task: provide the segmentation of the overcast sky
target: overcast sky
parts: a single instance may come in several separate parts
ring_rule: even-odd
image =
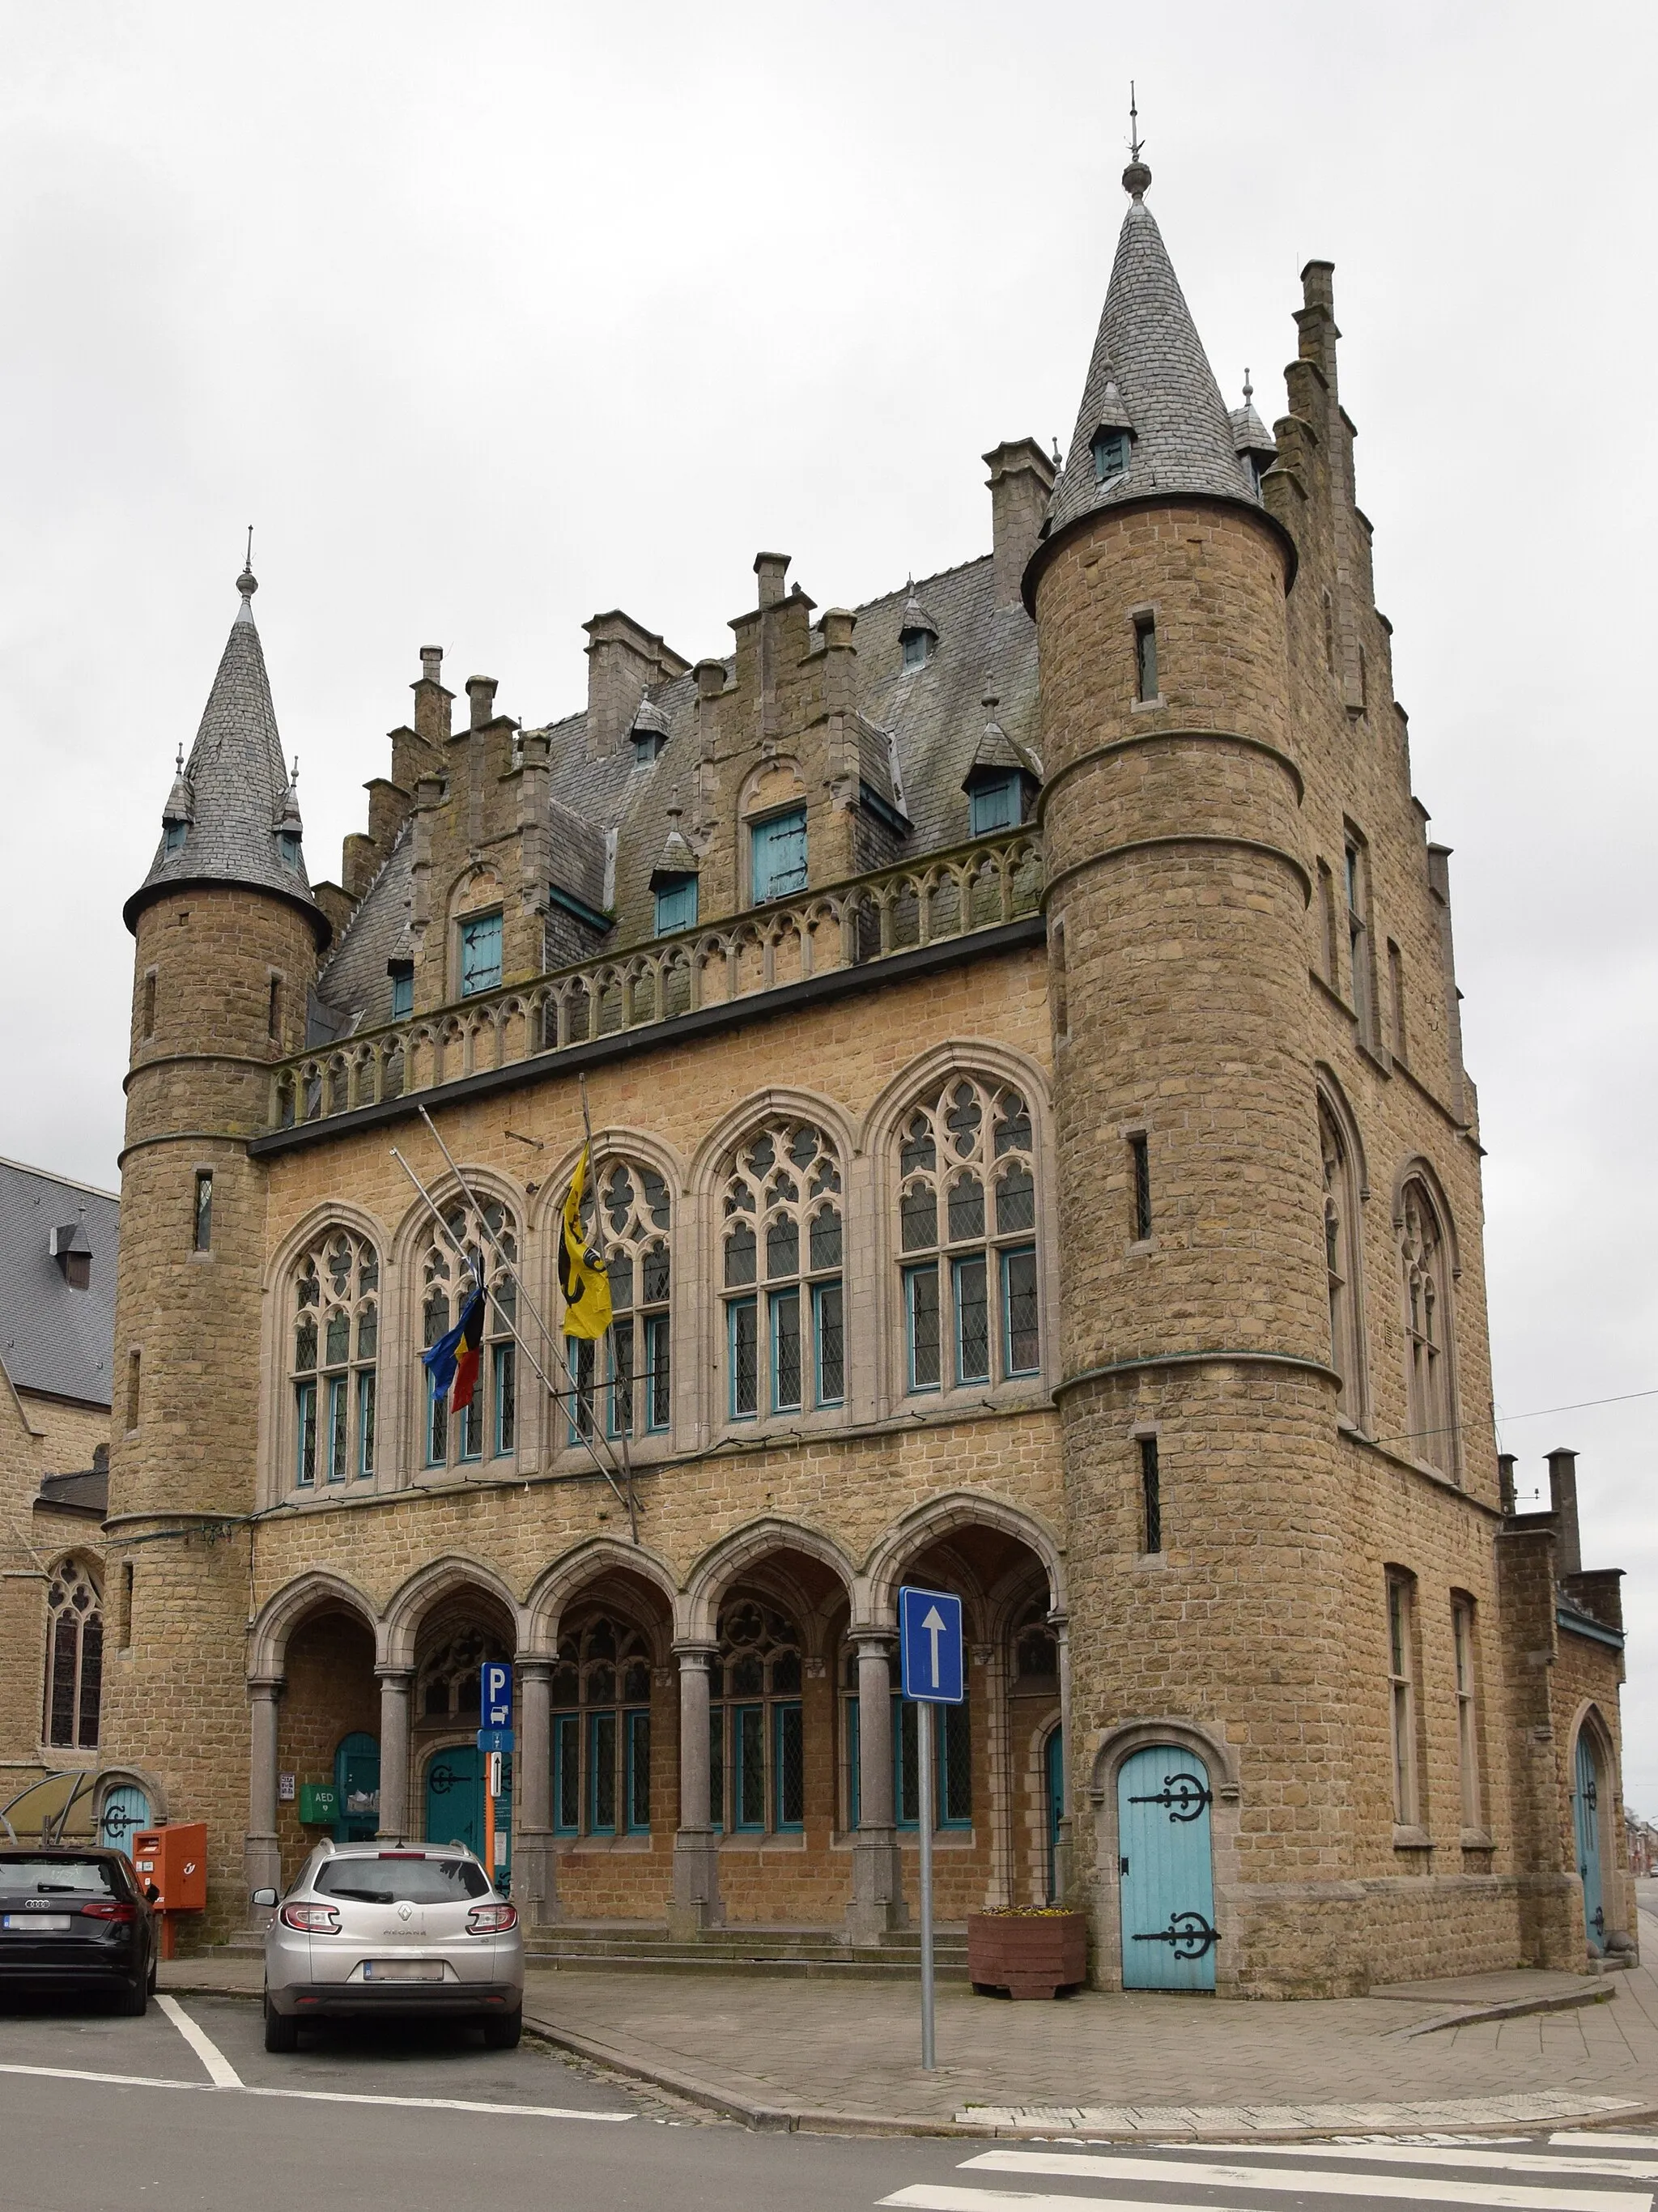
[[[1630,1570],[1629,1793],[1658,1816],[1658,1519],[1650,1503],[1658,1396],[1535,1418],[1537,1410],[1658,1388],[1653,1123],[1658,790],[1651,702],[1654,10],[1632,5],[1000,4],[778,6],[83,5],[0,4],[0,625],[5,678],[0,1152],[112,1187],[120,1135],[131,957],[118,907],[149,864],[179,742],[189,745],[232,614],[246,524],[254,523],[259,620],[286,745],[299,755],[311,872],[333,876],[428,641],[446,646],[449,678],[495,675],[502,711],[539,722],[583,700],[582,619],[619,604],[690,659],[727,650],[758,547],[781,548],[818,604],[853,603],[988,548],[982,453],[1002,436],[1069,434],[1121,217],[1127,78],[1137,77],[1155,209],[1229,402],[1250,365],[1266,419],[1280,413],[1303,262],[1333,258],[1343,382],[1420,793],[1451,863],[1468,1060],[1481,1093],[1497,1405],[1526,1481],[1555,1443],[1581,1447],[1586,1563]]]

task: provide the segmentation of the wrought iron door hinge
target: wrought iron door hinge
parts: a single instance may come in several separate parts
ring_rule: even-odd
[[[1175,1959],[1188,1962],[1202,1959],[1220,1940],[1219,1934],[1202,1913],[1193,1910],[1173,1912],[1168,1929],[1149,1933],[1135,1933],[1134,1942],[1156,1941],[1170,1944]]]
[[[1170,1821],[1194,1822],[1212,1802],[1212,1793],[1197,1775],[1183,1771],[1164,1778],[1163,1791],[1152,1795],[1130,1797],[1131,1804],[1153,1803],[1169,1808]]]

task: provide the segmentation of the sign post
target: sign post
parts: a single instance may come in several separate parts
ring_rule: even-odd
[[[483,1724],[477,1732],[477,1747],[486,1760],[483,1796],[485,1872],[493,1887],[496,1881],[496,1804],[501,1790],[502,1754],[513,1749],[513,1690],[512,1668],[505,1662],[485,1662],[481,1668],[481,1716]]]
[[[920,1846],[922,2060],[926,2071],[936,2069],[933,1938],[932,1853],[935,1806],[933,1707],[963,1702],[965,1692],[963,1611],[959,1597],[905,1585],[898,1591],[902,1686],[904,1699],[916,1705],[920,1803],[917,1809]]]

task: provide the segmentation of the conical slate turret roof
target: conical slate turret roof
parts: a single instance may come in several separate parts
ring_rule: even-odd
[[[1151,172],[1138,160],[1124,173],[1124,185],[1131,193],[1069,454],[1050,502],[1049,537],[1085,515],[1127,501],[1169,492],[1211,495],[1260,505],[1250,475],[1236,448],[1233,427],[1154,217],[1143,201]],[[1100,479],[1092,449],[1100,429],[1129,432],[1127,465]]]
[[[320,944],[330,937],[329,925],[312,898],[300,841],[297,805],[282,749],[262,648],[250,604],[258,582],[246,568],[237,581],[241,601],[220,662],[191,751],[165,809],[163,835],[148,874],[123,911],[130,928],[154,896],[185,884],[226,882],[264,890],[302,908],[313,920]],[[183,815],[179,801],[187,792],[190,809]]]

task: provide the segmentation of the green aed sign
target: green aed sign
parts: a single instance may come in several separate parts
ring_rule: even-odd
[[[301,1784],[300,1791],[300,1820],[306,1825],[333,1825],[337,1816],[337,1797],[333,1784]]]

